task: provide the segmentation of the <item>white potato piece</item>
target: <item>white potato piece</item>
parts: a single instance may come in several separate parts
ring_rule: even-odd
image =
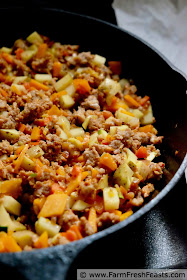
[[[103,191],[104,207],[106,211],[112,210],[116,210],[119,209],[119,204],[120,202],[117,190],[116,188],[108,187],[106,188],[104,188]]]

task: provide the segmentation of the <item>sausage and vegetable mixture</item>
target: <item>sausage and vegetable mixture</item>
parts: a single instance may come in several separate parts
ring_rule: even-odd
[[[154,119],[149,96],[136,96],[137,88],[132,82],[120,77],[121,65],[120,61],[109,61],[105,66],[106,58],[89,52],[79,52],[79,45],[63,45],[33,31],[25,40],[18,39],[11,48],[4,47],[0,49],[0,228],[0,252],[14,252],[48,247],[71,242],[93,234],[128,218],[134,211],[144,204],[154,191],[154,182],[162,177],[164,166],[163,162],[154,162],[155,158],[160,155],[160,151],[156,146],[162,142],[163,136],[157,136],[157,131],[153,125]]]

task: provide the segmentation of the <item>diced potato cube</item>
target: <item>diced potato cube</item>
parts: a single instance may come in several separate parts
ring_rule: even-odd
[[[138,109],[133,109],[132,112],[136,118],[141,119],[142,118],[144,114]]]
[[[46,82],[44,81],[51,82],[52,80],[52,75],[50,74],[35,74],[34,79],[41,83]]]
[[[28,42],[33,44],[38,43],[43,43],[43,39],[42,38],[38,33],[38,32],[35,31],[29,35],[26,39]]]
[[[55,87],[56,91],[58,91],[58,92],[63,90],[69,86],[72,82],[73,80],[72,76],[68,73],[69,74],[67,74],[62,78],[58,81],[56,83],[54,87]]]
[[[34,146],[28,149],[26,153],[28,154],[30,158],[38,158],[44,155],[44,151],[41,149],[39,145],[35,145],[37,146]]]
[[[4,52],[10,54],[12,52],[12,48],[2,47],[0,50],[0,52]]]
[[[13,224],[14,229],[13,227],[12,231],[21,231],[26,229],[26,227],[21,223],[16,220],[12,220]]]
[[[134,117],[126,114],[120,111],[122,110],[118,109],[115,114],[115,115],[117,119],[121,119],[123,122],[127,123],[133,119],[134,119]]]
[[[129,87],[130,85],[129,81],[126,79],[121,79],[119,82],[121,86],[122,89],[126,88],[125,87],[125,86]]]
[[[157,155],[157,153],[158,152],[154,151],[152,152],[148,155],[146,159],[150,161],[152,161]]]
[[[63,129],[67,131],[68,130],[69,132],[70,128],[70,123],[68,119],[64,116],[60,116],[59,115],[57,124],[61,126],[62,128]]]
[[[89,124],[90,120],[92,116],[88,116],[88,118],[87,116],[82,124],[83,129],[86,130]]]
[[[110,135],[115,135],[116,134],[118,129],[122,131],[126,130],[128,127],[127,125],[123,125],[119,126],[111,126],[110,129],[110,133],[109,131]]]
[[[101,56],[97,54],[95,54],[93,61],[94,64],[98,66],[104,65],[106,61],[106,58]]]
[[[66,94],[67,95],[62,95],[60,98],[60,106],[63,108],[61,109],[66,109],[70,108],[74,105],[75,101],[74,100],[70,95]]]
[[[25,155],[22,161],[21,165],[22,169],[23,167],[24,169],[29,171],[30,170],[34,171],[35,169],[36,164],[29,158],[26,156]]]
[[[96,143],[98,143],[98,139],[97,136],[98,138],[98,133],[96,132],[94,133],[90,136],[89,144],[89,148],[90,147]]]
[[[80,150],[84,149],[83,148],[83,146],[82,142],[77,139],[73,138],[70,138],[67,140]]]
[[[36,53],[34,50],[29,49],[24,51],[21,53],[21,58],[26,62],[30,60]]]
[[[13,84],[18,84],[24,82],[28,79],[28,76],[18,76],[16,77],[15,78]]]
[[[45,231],[47,231],[49,237],[53,237],[54,236],[58,233],[59,233],[61,227],[58,225],[52,222],[48,219],[43,217],[40,217],[35,223],[35,228],[38,235],[40,235]]]
[[[14,220],[14,221],[11,219],[9,214],[6,210],[3,204],[1,202],[0,207],[0,226],[7,226],[9,231],[24,230],[25,228],[25,226],[20,223],[19,222]]]
[[[98,189],[103,189],[108,187],[108,174],[103,175],[102,177],[98,183]]]
[[[70,128],[70,133],[72,136],[72,137],[76,138],[74,137],[83,136],[85,134],[85,130],[84,132],[83,128],[79,127],[71,129]]]
[[[73,84],[74,83],[70,84],[67,88],[66,86],[65,90],[69,96],[70,95],[72,97],[73,97],[76,91],[76,89]]]
[[[8,229],[13,231],[14,230],[14,226],[9,214],[6,210],[3,204],[2,202],[0,205],[0,226],[4,226],[6,227],[7,225]]]
[[[14,129],[0,129],[0,138],[2,139],[11,140],[15,140],[19,138],[20,134],[20,132]]]
[[[126,148],[125,147],[125,151],[127,155],[127,165],[129,162],[133,162],[136,166],[137,162],[137,157],[130,149]]]
[[[137,166],[138,173],[142,176],[145,181],[150,171],[149,168],[144,161],[140,160],[138,160],[137,163],[136,167]]]
[[[11,196],[8,196],[6,195],[1,198],[3,199],[1,199],[6,210],[11,214],[18,216],[20,216],[21,208],[21,204]]]
[[[109,78],[107,78],[100,84],[99,89],[99,90],[103,90],[105,91],[112,96],[116,95],[121,89],[121,85],[117,82]]]
[[[82,200],[77,200],[74,204],[73,203],[72,210],[77,211],[82,211],[89,207],[90,205]]]
[[[61,131],[59,137],[63,139],[63,140],[67,140],[68,138],[67,134],[61,129]]]
[[[28,230],[21,230],[23,231],[18,231],[13,233],[12,235],[18,244],[23,248],[27,245],[30,246],[32,246],[32,239],[34,235],[34,233],[32,231]]]
[[[120,202],[117,190],[115,189],[117,188],[108,187],[106,188],[104,188],[103,191],[104,207],[106,211],[119,209],[119,204]]]
[[[106,140],[106,139],[108,135],[108,134],[104,129],[100,129],[98,132],[99,137]]]
[[[133,175],[133,171],[131,169],[126,163],[122,163],[116,170],[113,177],[116,184],[124,186],[127,190],[128,190],[131,184],[131,180]]]
[[[154,121],[153,113],[152,108],[152,106],[150,105],[147,110],[143,117],[142,117],[140,121],[142,125],[152,124]]]

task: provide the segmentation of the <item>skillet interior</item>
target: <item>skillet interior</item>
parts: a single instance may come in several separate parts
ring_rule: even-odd
[[[137,86],[140,95],[149,95],[152,101],[154,114],[157,120],[156,125],[160,135],[165,135],[165,143],[163,146],[163,161],[165,161],[168,169],[173,176],[176,173],[184,158],[187,148],[187,135],[186,131],[187,123],[187,117],[185,112],[186,94],[186,80],[179,74],[169,67],[166,62],[149,48],[139,41],[118,29],[109,26],[97,21],[93,21],[88,18],[76,16],[68,13],[62,13],[59,11],[53,11],[46,9],[35,11],[31,8],[29,12],[21,9],[13,10],[3,10],[1,13],[1,21],[6,23],[10,19],[12,23],[11,30],[7,24],[2,28],[0,46],[11,46],[15,39],[22,37],[24,38],[29,34],[35,30],[53,39],[62,43],[79,44],[82,50],[100,54],[104,56],[109,60],[121,60],[123,67],[123,75],[127,78],[132,78]],[[175,150],[180,152],[175,157]]]

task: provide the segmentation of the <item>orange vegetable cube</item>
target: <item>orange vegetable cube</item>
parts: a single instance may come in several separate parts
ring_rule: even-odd
[[[13,196],[16,200],[19,195],[21,191],[21,187],[22,179],[20,178],[12,178],[12,179],[4,181],[0,183],[0,193],[12,196]]]
[[[61,215],[64,211],[66,206],[67,200],[67,195],[65,194],[60,193],[56,194],[53,194],[48,196],[39,214],[38,213],[38,217],[48,217],[57,216]]]
[[[90,92],[91,88],[87,80],[83,79],[74,79],[73,81],[74,87],[75,87],[77,92],[79,92],[81,94],[85,94],[89,92]]]
[[[112,156],[113,155],[111,155],[108,153],[103,153],[100,159],[100,164],[101,164],[107,167],[113,171],[115,171],[117,169],[117,165],[114,160]]]
[[[34,247],[37,248],[44,248],[48,247],[48,235],[47,231],[44,231],[39,238],[34,244]]]
[[[31,141],[36,141],[40,139],[40,131],[41,131],[39,127],[33,127],[31,134]]]

